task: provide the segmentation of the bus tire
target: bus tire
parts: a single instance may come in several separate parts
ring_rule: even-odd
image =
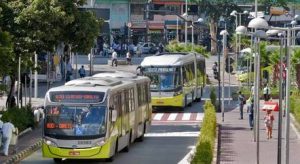
[[[144,135],[146,131],[146,123],[144,123],[144,126],[142,135],[138,138],[137,139],[138,142],[143,142],[144,138]]]
[[[126,152],[129,152],[130,148],[131,140],[131,136],[132,132],[130,130],[128,142],[127,146],[123,149],[125,153]]]
[[[109,162],[113,162],[115,157],[118,152],[118,139],[117,139],[115,144],[115,148],[114,153],[111,157],[107,158],[105,161]]]
[[[53,158],[53,161],[58,164],[61,163],[62,163],[62,159],[60,158]]]

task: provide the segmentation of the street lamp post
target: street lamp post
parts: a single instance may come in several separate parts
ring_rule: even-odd
[[[188,6],[187,2],[188,4],[187,0],[185,0],[185,15],[187,20],[188,14],[188,10],[187,12],[188,8],[187,6]],[[185,44],[187,44],[187,21],[185,21]]]
[[[237,33],[236,37],[235,38],[235,42],[236,46],[235,48],[236,54],[235,56],[236,66],[235,70],[237,70],[238,64],[238,56],[241,50],[241,35]],[[243,13],[239,13],[235,10],[233,10],[230,14],[230,15],[235,17],[235,21],[236,29],[240,26],[241,26],[241,18],[243,14],[247,15],[248,14],[250,13],[248,11],[244,11]]]
[[[260,108],[259,90],[260,78],[260,63],[259,44],[260,38],[265,37],[266,37],[266,33],[264,31],[260,30],[256,30],[254,34],[254,35],[256,42],[257,52],[255,53],[255,57],[254,62],[256,63],[255,66],[255,77],[254,88],[255,92],[254,97],[254,105],[256,113],[255,123],[256,139],[256,154],[257,158],[256,159],[256,163],[259,164],[259,154],[260,156],[259,149],[260,144],[259,137],[259,130]],[[261,18],[255,18],[251,20],[248,25],[249,28],[258,29],[268,29],[269,27],[268,23],[263,19]]]
[[[225,59],[227,55],[227,37],[228,33],[227,30],[222,30],[220,33],[221,36],[222,34],[223,38],[223,54],[222,69],[222,107],[221,105],[222,113],[222,122],[224,122],[224,76],[225,70],[224,72],[225,68],[224,66],[225,64]]]

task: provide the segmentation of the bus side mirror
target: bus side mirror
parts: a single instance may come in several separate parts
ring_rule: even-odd
[[[112,117],[112,122],[116,122],[117,118],[117,110],[112,110],[111,112],[112,116],[111,119]]]

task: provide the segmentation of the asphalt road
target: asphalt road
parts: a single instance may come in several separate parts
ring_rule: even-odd
[[[143,142],[137,142],[131,145],[129,153],[122,152],[117,155],[114,161],[109,163],[116,164],[131,164],[136,163],[151,164],[155,163],[160,164],[172,164],[180,162],[191,150],[197,141],[197,137],[199,134],[199,125],[157,125],[151,127],[150,133],[147,134]],[[22,161],[21,164],[51,164],[55,162],[51,159],[42,157],[41,149],[36,152]],[[90,160],[66,160],[65,163],[107,163],[109,162]]]

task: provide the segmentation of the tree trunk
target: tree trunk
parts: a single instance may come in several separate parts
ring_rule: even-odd
[[[15,87],[16,77],[15,76],[11,76],[11,83],[10,90],[7,97],[6,104],[7,109],[11,109],[9,108],[13,107],[12,102],[11,104],[12,98],[14,95]],[[16,98],[15,99],[16,101]]]
[[[217,53],[217,42],[216,44],[217,38],[217,24],[215,20],[211,19],[210,20],[210,34],[212,39],[211,40],[211,54],[213,55],[217,55],[218,51]]]
[[[298,89],[300,89],[300,64],[296,64],[295,68],[296,68],[295,72],[296,70],[296,81]]]

